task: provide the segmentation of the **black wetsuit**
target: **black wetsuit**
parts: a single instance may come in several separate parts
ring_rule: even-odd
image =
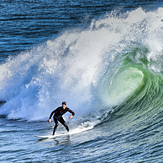
[[[75,114],[75,113],[67,107],[64,109],[62,108],[64,107],[59,107],[53,111],[50,116],[49,119],[51,119],[52,115],[55,122],[54,130],[53,131],[53,135],[54,135],[56,130],[58,126],[58,121],[65,127],[68,132],[69,130],[68,125],[67,125],[62,116],[64,114],[68,111],[71,113],[72,113],[73,117]],[[53,115],[54,113],[54,117]]]

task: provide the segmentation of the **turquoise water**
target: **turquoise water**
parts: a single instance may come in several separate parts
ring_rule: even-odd
[[[108,2],[102,1],[82,1],[78,2],[72,1],[57,1],[56,3],[42,0],[37,2],[31,1],[2,1],[1,5],[0,54],[0,99],[1,103],[0,110],[0,162],[113,162],[162,162],[163,158],[163,126],[162,122],[163,118],[163,32],[163,6],[162,2],[156,1],[148,1],[144,2],[134,1],[127,2],[113,1]],[[51,135],[54,123],[49,124],[47,121],[50,114],[63,101],[67,101],[69,107],[76,113],[73,119],[69,120],[69,112],[64,117],[70,128],[70,132],[76,133],[50,139],[44,139],[33,136],[36,135]],[[66,132],[64,128],[60,125],[56,134],[61,134]]]

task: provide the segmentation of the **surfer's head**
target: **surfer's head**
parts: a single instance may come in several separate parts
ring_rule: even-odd
[[[62,106],[64,110],[66,107],[66,102],[64,102],[66,101],[62,102]]]

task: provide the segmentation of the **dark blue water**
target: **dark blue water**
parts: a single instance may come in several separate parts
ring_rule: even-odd
[[[154,10],[162,5],[162,1],[148,1],[144,2],[135,0],[129,1],[105,1],[101,0],[93,1],[65,1],[67,0],[60,1],[46,0],[30,1],[12,0],[14,1],[6,0],[2,0],[0,6],[0,21],[1,25],[0,32],[0,47],[1,61],[6,59],[9,55],[15,55],[25,50],[30,49],[35,45],[42,43],[50,38],[55,37],[62,32],[68,28],[73,28],[71,29],[79,28],[83,28],[88,26],[92,20],[101,17],[105,16],[105,14],[109,13],[117,9],[117,14],[120,14],[122,12],[129,11],[141,7],[147,10]]]
[[[2,0],[0,4],[0,99],[1,103],[0,110],[0,162],[93,162],[118,162],[122,163],[129,162],[155,162],[159,163],[163,162],[163,88],[163,1],[140,1],[136,0],[128,1],[108,1],[100,0],[92,1],[84,0],[80,1],[66,0],[55,1],[51,0]],[[53,121],[50,125],[47,121],[51,111],[57,107],[65,99],[69,107],[76,113],[74,117],[71,121],[67,118],[71,115],[67,113],[64,117],[70,128],[70,134],[50,139],[37,138],[33,135],[51,135],[53,127]],[[60,125],[56,134],[66,133],[65,129]]]

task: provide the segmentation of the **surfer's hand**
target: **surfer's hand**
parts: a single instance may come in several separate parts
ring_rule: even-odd
[[[72,119],[73,116],[72,115],[68,118]]]
[[[48,121],[50,124],[51,120],[51,119],[49,119]]]

